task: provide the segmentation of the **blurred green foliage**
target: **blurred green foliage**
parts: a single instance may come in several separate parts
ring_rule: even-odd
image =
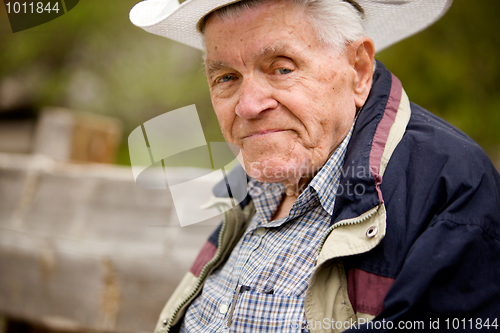
[[[27,104],[39,109],[45,106],[60,106],[122,118],[124,125],[124,139],[118,160],[119,164],[129,164],[126,136],[136,127],[155,116],[187,105],[196,104],[208,141],[222,141],[221,135],[211,106],[200,52],[151,34],[133,26],[128,19],[128,12],[138,0],[81,0],[74,9],[61,17],[40,26],[12,34],[4,6],[0,5],[0,93],[4,91],[4,101],[0,101],[0,110]],[[496,0],[456,0],[449,12],[432,27],[376,55],[402,81],[411,100],[444,118],[468,134],[482,146],[494,160],[500,160],[500,91],[498,83],[500,79],[500,39],[498,17],[500,13],[500,2]]]
[[[45,106],[61,106],[120,118],[124,125],[124,136],[117,162],[121,164],[130,164],[126,137],[135,127],[156,116],[187,105],[196,104],[208,141],[223,141],[211,104],[200,52],[158,36],[147,33],[131,24],[127,15],[137,0],[81,0],[75,8],[61,17],[40,26],[12,34],[4,6],[0,4],[0,90],[7,85],[22,87],[21,101],[14,101],[14,106],[27,104],[39,109]]]

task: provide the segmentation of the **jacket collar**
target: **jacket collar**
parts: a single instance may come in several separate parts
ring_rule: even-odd
[[[335,207],[332,218],[332,224],[338,221],[356,217],[383,203],[383,199],[380,187],[385,167],[396,145],[400,141],[409,120],[410,113],[408,100],[402,88],[401,82],[391,73],[387,70],[383,64],[377,61],[371,91],[365,104],[359,113],[350,142],[348,146],[339,186]]]

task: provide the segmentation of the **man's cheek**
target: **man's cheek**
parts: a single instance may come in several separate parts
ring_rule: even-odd
[[[220,129],[224,137],[227,142],[233,143],[237,144],[234,142],[233,127],[232,129],[231,123],[227,117],[223,117],[218,114],[216,114],[217,116]]]

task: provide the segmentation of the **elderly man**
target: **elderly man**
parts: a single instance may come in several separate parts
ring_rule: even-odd
[[[498,332],[500,312],[500,177],[483,151],[463,133],[409,101],[399,80],[374,59],[375,49],[385,47],[426,27],[446,11],[450,1],[422,1],[280,0],[214,1],[188,0],[180,6],[168,2],[151,0],[138,4],[131,12],[131,21],[147,30],[206,50],[205,67],[213,105],[226,141],[240,146],[248,181],[250,198],[226,213],[224,222],[210,238],[192,267],[166,305],[156,328],[157,332],[316,332],[377,329],[383,331],[399,328],[476,330],[490,328]]]

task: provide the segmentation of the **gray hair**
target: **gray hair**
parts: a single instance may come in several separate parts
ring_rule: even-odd
[[[367,35],[363,25],[363,18],[364,14],[362,9],[357,3],[352,0],[288,0],[297,5],[303,7],[311,25],[316,32],[320,41],[325,44],[331,46],[340,52],[344,49],[345,45]],[[249,9],[272,0],[244,0],[221,8],[207,15],[199,24],[199,29],[202,34],[204,39],[204,31],[206,19],[211,14],[223,19],[230,18],[234,18],[243,12]]]

